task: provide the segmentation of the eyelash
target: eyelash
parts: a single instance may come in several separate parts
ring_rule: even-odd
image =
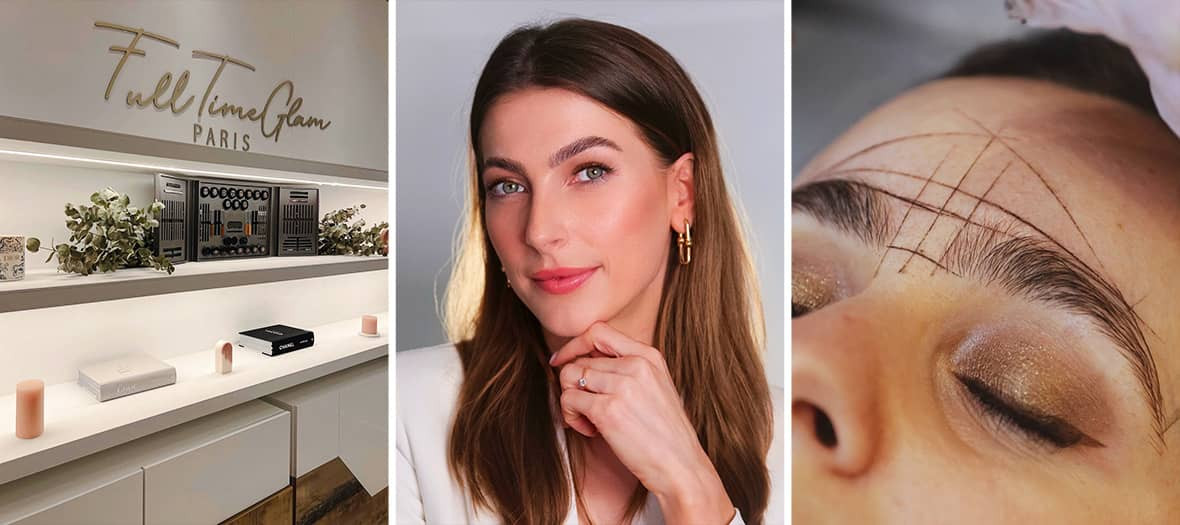
[[[505,198],[513,194],[526,191],[524,184],[508,179],[497,179],[486,185],[485,190],[490,197],[495,198]],[[581,184],[605,182],[607,178],[614,173],[614,168],[598,162],[591,162],[577,166],[574,171],[574,178],[577,179],[579,174],[585,171],[595,168],[602,170],[602,174],[597,177],[577,182]],[[514,184],[520,187],[520,190],[506,193],[496,189],[506,184]]]
[[[1080,444],[1102,445],[1068,423],[1055,417],[1029,413],[1029,411],[1007,402],[980,381],[970,377],[956,374],[956,377],[968,392],[977,406],[985,415],[1006,428],[1017,432],[1037,444],[1058,449],[1068,448]]]

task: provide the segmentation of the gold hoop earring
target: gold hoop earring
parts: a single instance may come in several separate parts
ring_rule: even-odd
[[[677,240],[679,261],[681,265],[686,265],[690,263],[692,259],[692,244],[691,225],[688,220],[685,220],[685,231],[678,234],[678,238]]]

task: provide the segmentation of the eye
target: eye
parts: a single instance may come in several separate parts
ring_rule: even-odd
[[[516,193],[520,193],[526,191],[522,184],[512,181],[505,180],[494,183],[488,188],[489,193],[497,197],[501,197]]]
[[[1006,428],[1017,432],[1036,444],[1062,449],[1076,445],[1099,446],[1104,445],[1085,434],[1069,423],[1057,417],[1040,413],[1034,410],[1006,400],[1003,395],[987,386],[983,381],[964,375],[955,375],[985,415]]]
[[[605,166],[598,164],[594,164],[583,167],[575,173],[575,179],[580,182],[592,182],[600,180],[610,173],[612,170]]]

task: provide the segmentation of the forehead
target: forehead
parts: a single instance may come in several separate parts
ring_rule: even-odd
[[[890,215],[900,224],[899,241],[909,249],[938,253],[967,222],[1015,224],[1026,233],[1036,232],[1050,238],[1117,286],[1148,327],[1148,342],[1156,350],[1165,400],[1175,400],[1180,376],[1180,360],[1170,348],[1180,339],[1180,324],[1172,319],[1180,303],[1174,299],[1180,288],[1169,275],[1180,261],[1180,160],[1180,144],[1163,125],[1116,101],[1037,81],[1013,79],[983,78],[938,81],[908,92],[871,113],[816,157],[799,176],[794,185],[832,178],[857,179],[944,213],[934,213],[894,199]],[[906,260],[903,252],[889,256]]]
[[[488,111],[479,134],[480,146],[485,156],[545,157],[557,148],[584,136],[600,136],[608,138],[627,149],[625,143],[634,143],[640,140],[637,130],[627,118],[590,98],[568,90],[553,88],[529,88],[508,93],[494,101]]]

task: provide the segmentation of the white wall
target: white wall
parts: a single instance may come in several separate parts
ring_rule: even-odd
[[[113,0],[93,1],[49,0],[5,0],[0,3],[0,115],[58,123],[192,144],[197,108],[219,62],[191,56],[194,50],[227,54],[256,66],[255,72],[227,64],[213,91],[224,101],[260,109],[277,84],[287,79],[295,83],[294,96],[305,98],[299,113],[332,120],[327,130],[291,128],[281,132],[277,144],[263,137],[259,123],[203,116],[200,123],[251,135],[250,152],[382,170],[387,170],[388,3],[377,0],[258,0],[245,2],[234,0]],[[124,100],[129,89],[149,96],[165,71],[177,77],[187,69],[191,74],[185,96],[196,95],[191,107],[178,116],[167,110],[129,109]],[[112,46],[128,46],[132,34],[93,27],[97,20],[154,32],[179,41],[179,49],[144,37],[136,46],[147,55],[127,59],[108,100],[103,100],[107,84],[122,54],[108,50]],[[269,113],[274,116],[286,102],[284,94]]]
[[[749,219],[768,332],[768,375],[772,384],[783,385],[784,345],[783,319],[784,215],[783,193],[785,180],[783,102],[784,49],[783,3],[775,1],[722,2],[690,1],[633,2],[533,1],[471,2],[403,0],[397,3],[397,197],[398,201],[397,300],[398,351],[438,343],[445,340],[434,308],[449,275],[452,234],[462,209],[469,109],[477,77],[496,43],[516,26],[571,16],[589,17],[632,27],[666,48],[687,70],[707,103],[717,129],[726,176]]]

